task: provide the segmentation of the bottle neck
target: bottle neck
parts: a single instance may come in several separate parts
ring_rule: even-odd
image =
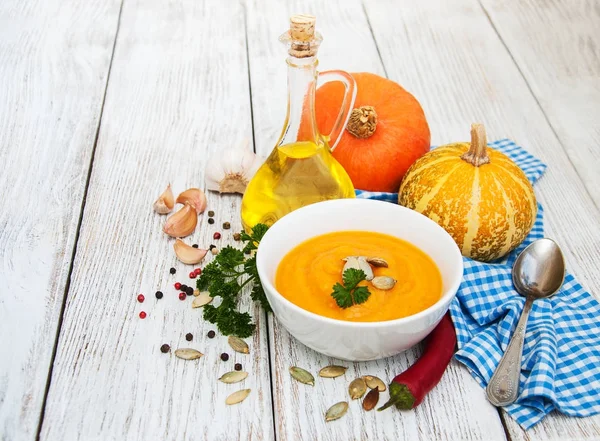
[[[316,68],[318,64],[318,60],[314,57],[298,58],[291,56],[287,58],[288,70],[288,98],[286,120],[279,140],[277,146],[285,145],[303,141],[308,141],[317,144],[321,142],[320,136],[317,127],[315,113],[315,95],[317,76]]]

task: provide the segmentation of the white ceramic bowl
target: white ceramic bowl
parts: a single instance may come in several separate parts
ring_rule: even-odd
[[[372,360],[394,355],[411,347],[428,335],[446,312],[461,282],[463,273],[463,263],[460,251],[450,235],[434,222],[419,213],[393,203],[362,199],[343,199],[317,203],[299,209],[283,217],[270,228],[260,243],[257,253],[257,269],[270,304],[278,320],[294,337],[307,346],[326,355],[342,359],[356,361]],[[385,233],[410,242],[425,252],[435,261],[442,275],[443,293],[439,301],[427,309],[411,316],[395,320],[375,322],[351,322],[324,317],[301,308],[283,297],[274,287],[275,274],[280,261],[295,246],[308,239],[319,235],[344,230],[361,230]]]

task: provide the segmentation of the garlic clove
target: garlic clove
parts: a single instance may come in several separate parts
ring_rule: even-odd
[[[153,204],[154,211],[160,214],[167,214],[173,209],[174,205],[174,198],[172,190],[170,184],[169,184],[165,190]]]
[[[243,194],[250,180],[264,161],[261,157],[257,156],[250,147],[247,139],[238,146],[222,151],[215,152],[207,161],[205,173],[206,189],[214,191],[218,191],[221,193],[239,193]]]
[[[178,238],[173,246],[176,255],[179,260],[185,264],[196,264],[202,261],[207,253],[208,250],[197,248],[192,247],[186,244]]]
[[[168,218],[162,230],[171,237],[183,237],[187,236],[193,232],[197,224],[197,215],[196,210],[186,203],[180,210]]]
[[[197,188],[191,188],[178,195],[176,202],[178,203],[191,205],[196,211],[199,214],[203,213],[206,208],[207,202],[206,197],[203,191]]]

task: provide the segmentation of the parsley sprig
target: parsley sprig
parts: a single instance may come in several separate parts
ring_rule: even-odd
[[[366,274],[361,269],[349,268],[342,275],[343,285],[337,282],[333,287],[333,291],[331,295],[335,300],[339,307],[344,309],[354,305],[363,303],[368,299],[371,294],[366,286],[359,286],[359,283],[366,279]]]
[[[201,290],[208,290],[211,297],[221,297],[221,303],[218,307],[211,304],[204,306],[204,319],[216,325],[220,332],[225,335],[234,335],[242,338],[249,337],[255,331],[255,326],[250,315],[246,312],[242,313],[237,308],[239,294],[246,285],[252,284],[251,297],[254,301],[259,302],[266,311],[272,311],[260,282],[256,265],[256,258],[252,253],[256,248],[269,227],[263,224],[258,224],[252,230],[250,234],[241,233],[241,240],[246,243],[242,250],[229,246],[224,248],[217,254],[212,262],[205,266],[201,275],[197,282],[197,288]]]

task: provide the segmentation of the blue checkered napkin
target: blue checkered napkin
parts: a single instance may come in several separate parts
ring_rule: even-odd
[[[535,300],[528,321],[520,381],[520,395],[515,404],[504,408],[524,429],[530,428],[555,409],[567,415],[582,417],[600,413],[600,303],[580,286],[571,274],[567,274],[562,288],[553,298]],[[456,329],[459,349],[454,357],[468,368],[475,379],[485,388],[508,345],[526,300],[514,290],[511,277],[512,266],[517,256],[527,245],[543,236],[543,210],[540,204],[534,227],[524,243],[506,257],[494,263],[484,263],[464,258],[465,276],[450,311]],[[543,163],[509,140],[500,140],[488,145],[510,156],[524,171],[532,184],[542,175],[546,167]],[[357,191],[357,197],[397,202],[396,194]]]

